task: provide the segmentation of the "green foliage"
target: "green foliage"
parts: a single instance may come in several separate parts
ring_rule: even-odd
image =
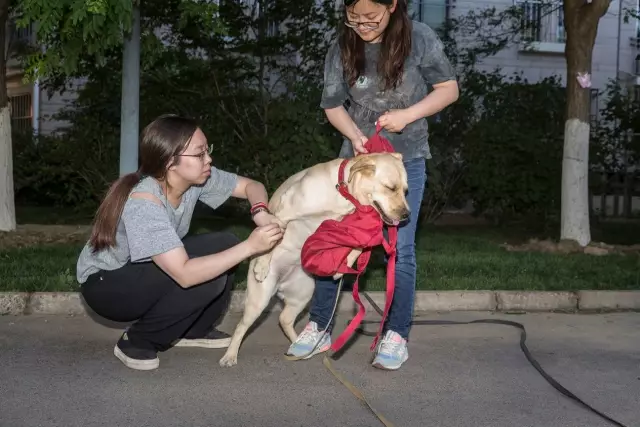
[[[462,155],[467,165],[465,180],[466,188],[473,199],[475,209],[479,212],[490,215],[499,220],[511,219],[524,216],[545,219],[558,213],[560,206],[560,184],[562,160],[565,93],[558,79],[551,78],[532,84],[516,76],[509,81],[499,80],[496,75],[485,75],[481,82],[486,92],[482,98],[477,120],[465,137]]]
[[[518,80],[510,81],[498,70],[481,72],[476,66],[481,59],[492,56],[510,45],[521,41],[520,27],[523,10],[515,6],[500,11],[493,8],[480,11],[471,11],[467,15],[453,19],[443,28],[438,29],[448,56],[458,71],[460,94],[458,101],[430,120],[430,144],[433,158],[429,162],[429,185],[422,206],[423,220],[434,221],[449,207],[463,208],[469,200],[473,202],[477,214],[492,213],[499,216],[506,213],[527,212],[534,199],[525,202],[525,198],[533,198],[530,187],[521,185],[512,187],[512,176],[520,173],[520,169],[505,163],[501,169],[508,169],[508,174],[496,174],[495,168],[500,160],[506,162],[511,154],[504,152],[515,148],[520,155],[525,151],[535,150],[530,137],[521,126],[500,126],[505,122],[526,116],[534,129],[538,120],[547,120],[547,114],[539,117],[528,114],[548,103],[543,97],[539,105],[527,104],[524,100],[531,97],[531,91],[543,95],[549,84],[530,86]],[[552,159],[544,160],[541,172],[550,168]],[[542,186],[535,197],[536,201],[543,199]],[[531,186],[539,185],[541,179],[528,180]],[[501,190],[500,194],[490,197],[490,191]],[[545,201],[540,209],[547,209]],[[563,134],[560,127],[558,138]],[[523,188],[528,194],[521,195]],[[507,192],[503,188],[513,188]]]
[[[37,22],[37,44],[46,46],[46,50],[34,49],[24,59],[27,79],[33,80],[37,77],[48,79],[57,79],[58,85],[67,77],[85,76],[98,67],[104,67],[120,52],[125,37],[130,34],[133,21],[132,7],[140,5],[138,0],[55,0],[22,0],[16,5],[17,23],[18,27],[26,27],[33,22]],[[213,2],[203,0],[180,0],[171,2],[176,13],[173,25],[182,28],[192,25],[204,34],[218,33],[223,31],[216,18],[218,6]],[[143,4],[142,8],[157,7],[151,5]]]
[[[132,0],[88,0],[84,1],[66,0],[49,1],[45,0],[23,0],[18,4],[17,11],[20,15],[17,26],[25,27],[32,22],[38,22],[37,39],[39,43],[47,46],[46,52],[36,51],[26,58],[27,74],[29,78],[54,75],[60,73],[71,75],[87,66],[87,62],[101,66],[105,64],[107,57],[106,53],[121,46],[124,33],[129,32],[132,24]]]
[[[75,126],[70,133],[60,136],[43,136],[36,138],[25,135],[14,134],[14,185],[17,204],[26,205],[57,206],[73,207],[81,210],[95,208],[111,180],[117,178],[119,153],[117,135],[111,132],[105,133],[98,122],[87,121],[81,126]]]
[[[219,9],[204,0],[159,0],[142,5],[141,127],[162,113],[172,112],[197,118],[214,149],[214,165],[263,181],[271,192],[290,175],[312,164],[336,157],[341,140],[318,106],[322,88],[322,64],[336,20],[333,1],[259,1],[250,6],[238,0],[220,3]],[[504,76],[500,70],[480,71],[476,66],[480,60],[520,41],[521,9],[514,7],[501,10],[473,11],[448,23],[440,32],[448,54],[458,71],[461,91],[460,100],[429,120],[432,158],[428,163],[429,178],[422,211],[425,220],[433,221],[449,206],[463,207],[470,200],[477,213],[503,220],[524,216],[548,219],[558,213],[559,203],[564,103],[564,94],[557,79],[547,79],[533,85],[517,76]],[[78,66],[72,74],[88,78],[74,103],[57,117],[71,124],[61,135],[36,145],[28,141],[16,148],[17,197],[27,201],[68,205],[96,204],[109,181],[116,177],[120,118],[121,46],[114,42],[108,49],[78,53]],[[115,23],[119,19],[111,0],[94,1],[76,21],[81,27],[91,14],[107,14]],[[51,90],[63,89],[67,74],[52,67],[43,84]],[[598,133],[609,151],[609,158],[614,134],[599,128]],[[634,128],[640,105],[631,116],[625,106],[626,128]],[[610,104],[609,111],[619,119],[623,114]],[[55,27],[53,17],[44,34]],[[59,52],[68,47],[58,39]],[[104,60],[96,60],[99,51]]]
[[[630,165],[635,164],[640,160],[640,105],[640,99],[627,91],[616,81],[611,80],[602,94],[606,95],[603,107],[600,112],[600,119],[592,131],[592,143],[589,156],[592,167],[598,171],[610,173],[620,173]]]
[[[316,162],[334,158],[339,149],[339,138],[318,106],[322,87],[322,67],[316,66],[323,61],[329,42],[323,37],[332,27],[334,10],[330,1],[285,2],[269,3],[260,15],[238,2],[225,2],[219,12],[227,32],[225,36],[216,31],[204,31],[200,13],[185,13],[185,1],[160,0],[146,4],[142,11],[140,122],[142,127],[160,114],[171,112],[196,118],[214,147],[214,164],[225,169],[260,179],[273,191],[286,177]],[[33,203],[76,204],[80,200],[95,204],[103,194],[107,183],[117,176],[120,120],[121,48],[115,48],[108,52],[109,58],[104,65],[87,63],[84,72],[87,80],[74,102],[55,117],[71,124],[57,139],[40,144],[25,143],[15,161],[21,181],[17,195]],[[42,82],[50,91],[62,90],[66,77],[60,74],[49,77]],[[93,177],[90,184],[82,184],[85,175],[92,171],[104,178]],[[44,174],[33,173],[39,168],[52,178],[47,183]],[[101,147],[102,156],[95,154],[91,147]],[[273,30],[277,23],[290,32]],[[61,161],[67,156],[75,156],[74,160]],[[162,26],[163,32],[151,30]]]
[[[614,80],[611,80],[603,92],[604,104],[600,111],[600,117],[597,123],[592,128],[591,142],[589,156],[591,173],[589,179],[589,185],[592,193],[600,196],[614,193],[620,191],[614,187],[629,179],[634,180],[637,173],[629,170],[637,165],[640,158],[640,99],[634,94]],[[623,203],[624,215],[631,215],[630,206]]]

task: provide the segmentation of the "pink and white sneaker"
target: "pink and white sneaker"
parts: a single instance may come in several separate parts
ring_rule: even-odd
[[[306,326],[302,332],[299,335],[296,341],[292,343],[288,350],[287,354],[293,356],[300,357],[305,356],[304,359],[308,359],[315,355],[329,350],[331,346],[331,337],[330,333],[318,330],[318,326],[315,322],[311,321]]]
[[[404,362],[408,359],[407,341],[394,331],[388,330],[378,344],[378,348],[376,350],[376,355],[372,363],[373,366],[380,369],[391,370],[398,370]]]

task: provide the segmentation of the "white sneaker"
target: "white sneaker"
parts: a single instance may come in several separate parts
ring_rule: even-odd
[[[287,354],[296,357],[302,357],[306,359],[310,358],[315,355],[329,350],[331,346],[331,338],[330,333],[318,330],[318,324],[312,321],[307,324],[304,329],[298,337],[296,341],[292,343],[288,350]]]
[[[404,362],[408,359],[407,341],[394,331],[387,331],[378,345],[377,352],[372,364],[376,368],[388,370],[398,370]]]

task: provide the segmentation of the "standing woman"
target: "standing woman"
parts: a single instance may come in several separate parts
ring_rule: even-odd
[[[228,347],[230,336],[214,328],[227,307],[234,278],[233,271],[235,266],[249,257],[273,247],[282,238],[282,231],[276,219],[266,210],[267,194],[261,183],[211,166],[210,148],[204,134],[192,119],[168,115],[159,117],[142,131],[140,149],[140,167],[137,172],[125,175],[112,184],[97,212],[91,236],[80,255],[77,264],[77,277],[85,301],[97,314],[115,322],[136,322],[122,334],[114,349],[115,356],[131,369],[148,370],[159,367],[158,352],[177,346],[194,346],[208,348]],[[230,197],[246,199],[252,204],[251,214],[257,227],[244,242],[229,232],[203,234],[186,237],[196,202],[201,201],[215,209]]]
[[[409,187],[407,197],[411,210],[410,219],[399,227],[398,232],[395,294],[385,327],[385,333],[377,349],[373,364],[377,368],[396,370],[408,359],[407,342],[412,319],[416,281],[416,264],[415,243],[416,225],[426,183],[426,158],[430,158],[426,117],[433,115],[457,100],[459,94],[455,71],[443,51],[443,44],[434,31],[424,23],[412,21],[408,15],[406,0],[345,0],[344,23],[337,42],[331,46],[326,57],[324,73],[324,90],[321,103],[329,121],[345,137],[339,157],[348,157],[367,152],[364,146],[368,138],[373,135],[378,121],[383,129],[382,133],[403,156]],[[318,341],[322,340],[311,356],[329,349],[331,342],[330,333],[324,334],[323,330],[330,332],[333,325],[328,325],[337,292],[337,283],[330,277],[316,279],[316,287],[311,306],[310,321],[294,343],[289,347],[289,355],[302,356],[310,352]],[[343,106],[349,100],[349,112]],[[427,84],[432,85],[433,89],[429,94]]]

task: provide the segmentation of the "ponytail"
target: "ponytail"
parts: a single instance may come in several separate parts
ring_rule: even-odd
[[[94,252],[96,252],[115,245],[115,241],[118,223],[126,202],[131,191],[135,185],[139,183],[142,178],[140,171],[139,171],[122,176],[111,185],[96,213],[91,236],[89,242]]]

